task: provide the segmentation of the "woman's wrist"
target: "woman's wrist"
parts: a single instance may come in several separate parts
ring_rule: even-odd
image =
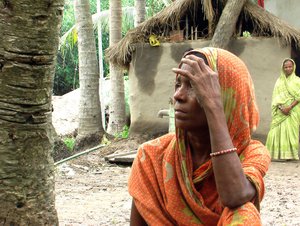
[[[294,100],[290,106],[291,109],[295,107],[299,102],[296,100]]]
[[[293,103],[289,106],[289,110],[292,110],[293,109],[295,105]]]
[[[208,111],[217,112],[224,111],[224,108],[222,103],[221,98],[214,98],[216,99],[210,98],[212,99],[207,99],[207,100],[202,102],[202,107],[205,109],[203,110],[210,112]]]

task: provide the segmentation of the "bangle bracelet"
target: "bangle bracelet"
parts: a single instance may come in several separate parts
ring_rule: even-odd
[[[210,156],[213,157],[229,153],[234,152],[238,149],[236,148],[232,148],[224,150],[223,150],[216,152],[210,153]]]

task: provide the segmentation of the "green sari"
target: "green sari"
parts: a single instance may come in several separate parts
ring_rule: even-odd
[[[300,102],[293,108],[291,110],[289,115],[284,115],[279,108],[280,105],[284,107],[288,107],[292,104],[294,100],[300,101],[300,78],[295,75],[296,64],[292,59],[288,59],[294,63],[294,69],[292,74],[286,77],[282,65],[281,70],[281,75],[277,80],[274,87],[272,98],[272,118],[271,127],[267,137],[266,146],[270,152],[271,158],[275,160],[279,159],[288,160],[299,160],[298,152],[299,144],[299,135],[300,113]]]

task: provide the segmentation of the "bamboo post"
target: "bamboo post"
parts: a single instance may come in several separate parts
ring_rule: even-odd
[[[189,34],[188,33],[189,29],[188,25],[189,26],[188,22],[188,18],[186,15],[186,21],[185,30],[186,28],[185,39],[188,40],[189,38]]]
[[[191,40],[194,40],[194,30],[192,25],[191,28]]]

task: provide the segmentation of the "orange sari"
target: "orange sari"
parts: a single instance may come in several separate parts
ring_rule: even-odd
[[[224,109],[231,138],[239,156],[246,176],[256,188],[257,194],[255,199],[236,209],[230,209],[222,205],[217,192],[211,159],[194,171],[191,156],[185,131],[176,128],[176,134],[169,134],[143,144],[139,149],[137,156],[133,164],[129,182],[129,192],[134,199],[135,204],[141,215],[149,225],[256,225],[260,225],[259,204],[264,194],[264,185],[263,178],[270,162],[270,157],[266,148],[259,142],[251,139],[251,131],[256,128],[259,118],[253,90],[252,80],[246,67],[240,59],[227,51],[214,48],[206,48],[195,50],[205,54],[212,69],[218,71]]]

